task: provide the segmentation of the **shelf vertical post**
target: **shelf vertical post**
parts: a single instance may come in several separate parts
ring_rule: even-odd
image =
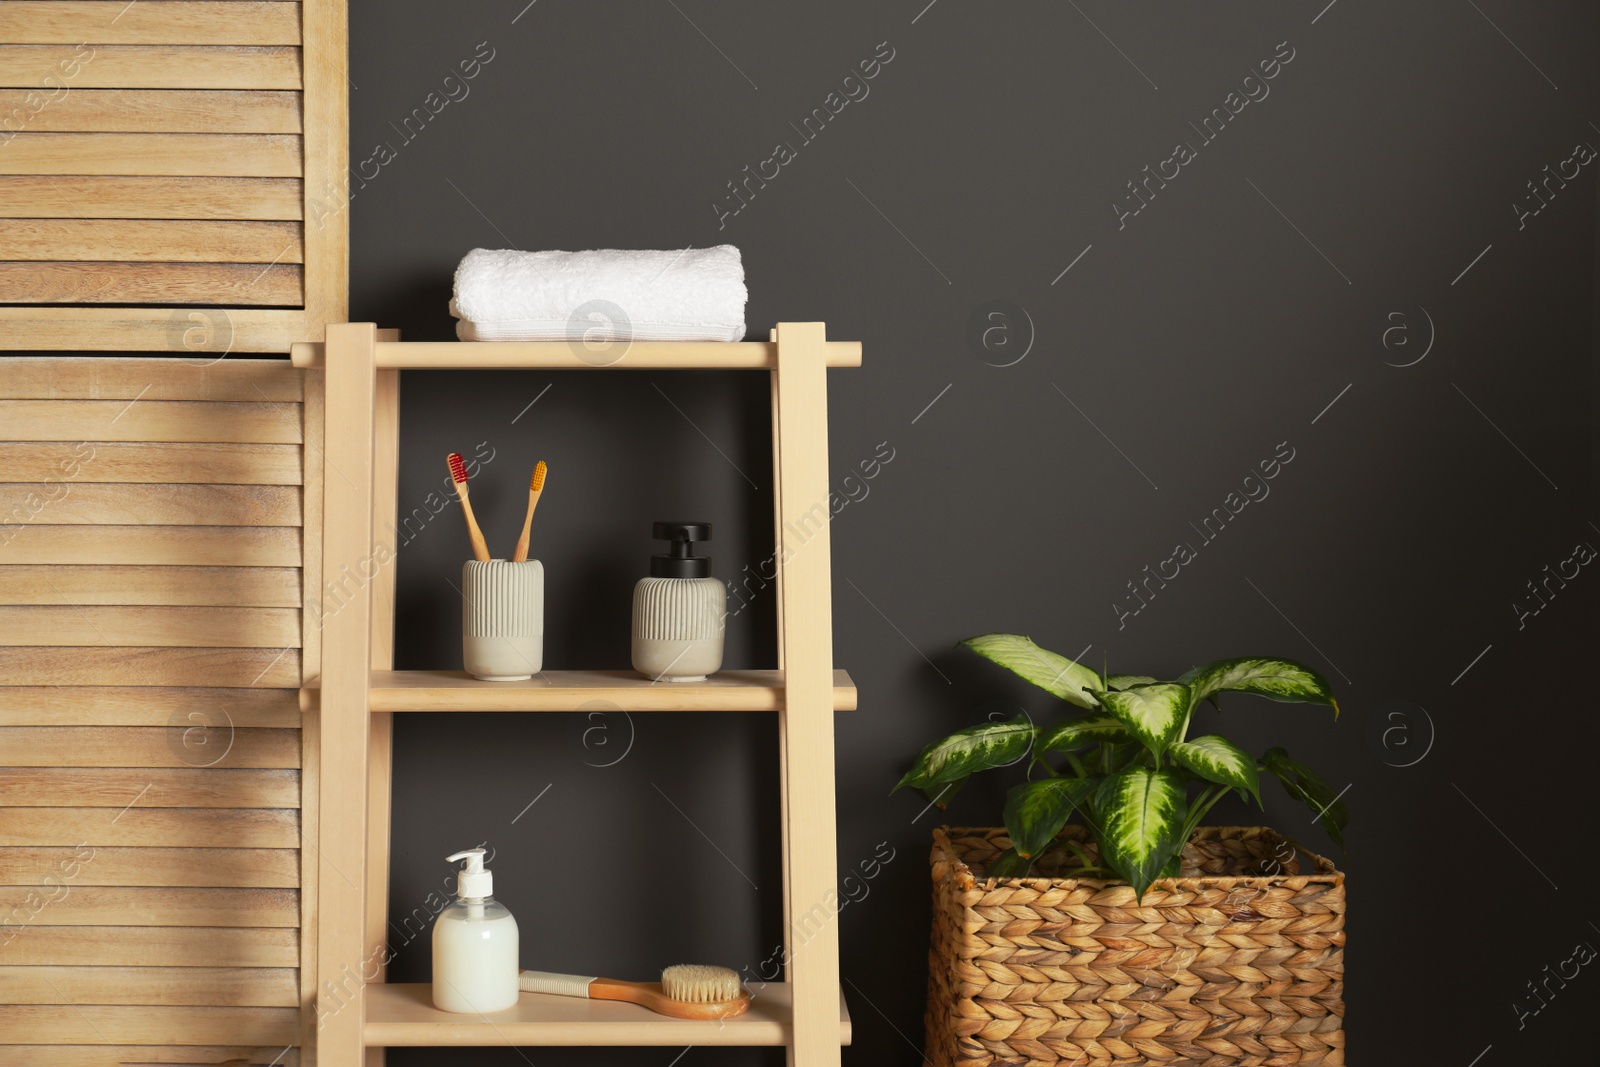
[[[371,653],[374,481],[374,412],[377,395],[376,330],[373,324],[330,324],[326,331],[323,542],[324,587],[330,591],[321,604],[322,673],[320,739],[318,983],[316,1011],[318,1067],[361,1067],[364,1057],[364,985],[372,964],[364,920],[366,896],[369,712]]]
[[[783,751],[785,917],[788,972],[793,998],[793,1041],[789,1060],[800,1067],[833,1067],[840,1063],[838,916],[832,677],[831,567],[827,446],[825,325],[821,323],[779,323],[777,330],[776,408],[778,417],[779,483],[776,489],[779,526],[779,564],[784,576],[780,629],[786,694],[780,716]]]

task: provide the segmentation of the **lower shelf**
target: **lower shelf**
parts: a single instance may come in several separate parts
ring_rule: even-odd
[[[669,1019],[632,1004],[523,993],[515,1007],[497,1013],[473,1016],[442,1012],[433,1007],[429,984],[373,984],[366,987],[365,1043],[370,1047],[433,1046],[781,1046],[789,1043],[792,1030],[791,991],[786,983],[771,983],[759,988],[746,1015],[718,1022]],[[840,999],[840,1044],[850,1044],[851,1024],[842,995]]]

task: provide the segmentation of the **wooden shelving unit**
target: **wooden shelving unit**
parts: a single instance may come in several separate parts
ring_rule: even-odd
[[[299,693],[316,781],[319,870],[315,952],[318,989],[340,991],[317,1008],[320,1067],[374,1067],[389,1046],[624,1045],[788,1045],[791,1063],[806,1067],[836,1066],[851,1027],[840,992],[837,938],[833,713],[856,708],[856,690],[847,673],[832,668],[830,531],[813,510],[828,501],[826,369],[860,365],[860,344],[826,342],[822,323],[784,323],[766,341],[731,344],[638,342],[603,360],[567,343],[405,343],[370,324],[331,324],[326,342],[294,345],[294,365],[321,372],[326,426],[322,452],[323,538],[305,547],[325,576],[364,571],[377,532],[396,520],[399,369],[743,369],[769,372],[772,398],[779,670],[726,670],[699,684],[657,684],[628,671],[546,671],[527,683],[488,683],[455,671],[393,671],[394,567],[380,568],[366,591],[321,620],[320,678]],[[390,758],[394,713],[443,711],[566,712],[593,707],[598,700],[625,711],[771,712],[779,715],[786,980],[759,987],[747,1016],[709,1024],[666,1019],[637,1006],[525,994],[514,1009],[480,1017],[435,1011],[426,985],[384,984],[380,966],[386,940],[390,813]]]

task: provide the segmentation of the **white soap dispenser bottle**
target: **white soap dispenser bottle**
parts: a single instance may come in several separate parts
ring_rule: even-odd
[[[476,847],[446,857],[450,862],[466,861],[458,876],[458,898],[440,913],[433,929],[433,1002],[440,1010],[458,1013],[491,1013],[515,1006],[519,995],[519,930],[512,914],[492,898],[492,873],[483,867],[485,849]]]

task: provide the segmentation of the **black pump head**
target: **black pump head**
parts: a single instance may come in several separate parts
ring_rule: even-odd
[[[658,554],[651,557],[650,573],[652,577],[673,578],[705,578],[711,575],[711,558],[693,554],[693,542],[710,541],[712,534],[711,523],[658,521],[653,524],[653,538],[671,542],[671,554]]]

